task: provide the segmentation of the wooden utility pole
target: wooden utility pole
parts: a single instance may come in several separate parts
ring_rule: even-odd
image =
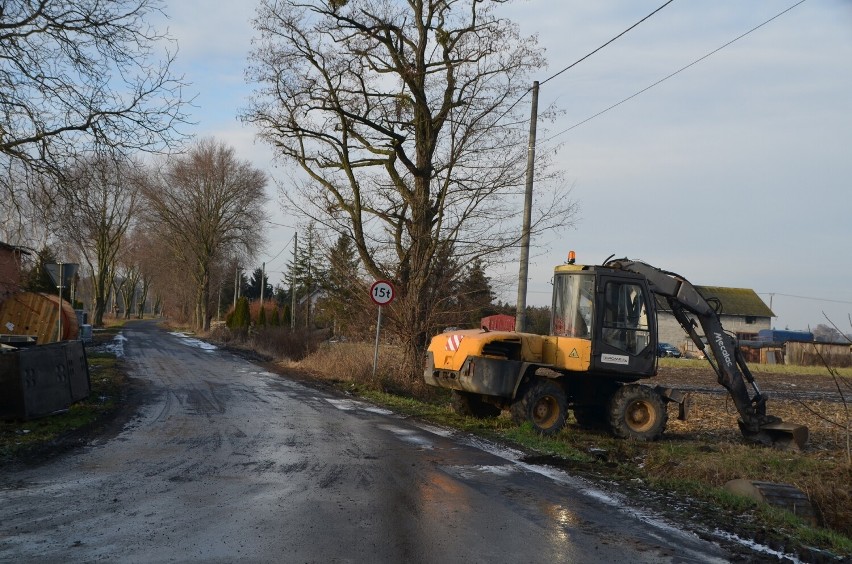
[[[234,309],[236,309],[237,302],[238,298],[238,292],[239,270],[239,266],[236,266],[235,271],[234,292],[234,296],[233,300],[234,304]]]
[[[526,323],[526,303],[530,238],[532,197],[534,174],[537,116],[539,81],[534,81],[532,89],[532,104],[529,133],[527,169],[522,233],[517,302],[515,331],[524,331]]]
[[[294,233],[293,261],[293,265],[291,271],[291,330],[295,330],[296,308],[296,296],[295,275],[297,256],[297,250],[298,244],[297,233]]]
[[[263,309],[264,300],[265,280],[265,261],[262,264],[262,269],[260,281],[260,305]]]

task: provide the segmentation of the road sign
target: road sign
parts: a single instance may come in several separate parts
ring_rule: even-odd
[[[392,302],[395,296],[394,288],[390,281],[380,280],[373,283],[370,290],[370,296],[373,302],[380,306],[386,305]]]

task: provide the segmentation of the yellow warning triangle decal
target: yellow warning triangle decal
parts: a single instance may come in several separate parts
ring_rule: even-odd
[[[579,355],[576,348],[574,348],[569,355],[570,358],[579,358]]]

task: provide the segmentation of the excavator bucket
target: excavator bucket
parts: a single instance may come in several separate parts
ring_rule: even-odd
[[[806,426],[779,421],[761,425],[757,433],[750,431],[741,424],[740,425],[741,430],[746,439],[783,450],[794,450],[799,451],[803,450],[807,443],[809,436],[809,431]]]
[[[767,433],[772,440],[772,444],[775,448],[801,450],[806,446],[809,436],[809,429],[805,426],[791,423],[787,423],[781,422],[766,424],[761,427],[761,431]]]

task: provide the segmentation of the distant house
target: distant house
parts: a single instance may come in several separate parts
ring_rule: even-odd
[[[771,319],[775,315],[754,290],[745,288],[731,288],[711,286],[695,286],[697,291],[706,299],[717,298],[721,304],[720,320],[724,329],[737,335],[740,340],[757,340],[759,331],[771,329]],[[696,350],[688,336],[672,314],[671,309],[665,299],[658,296],[657,301],[659,341],[670,343],[684,350]],[[699,334],[703,334],[700,325],[696,328]]]
[[[0,302],[2,302],[10,296],[21,290],[22,277],[21,268],[22,255],[29,255],[30,253],[24,249],[0,242]]]

